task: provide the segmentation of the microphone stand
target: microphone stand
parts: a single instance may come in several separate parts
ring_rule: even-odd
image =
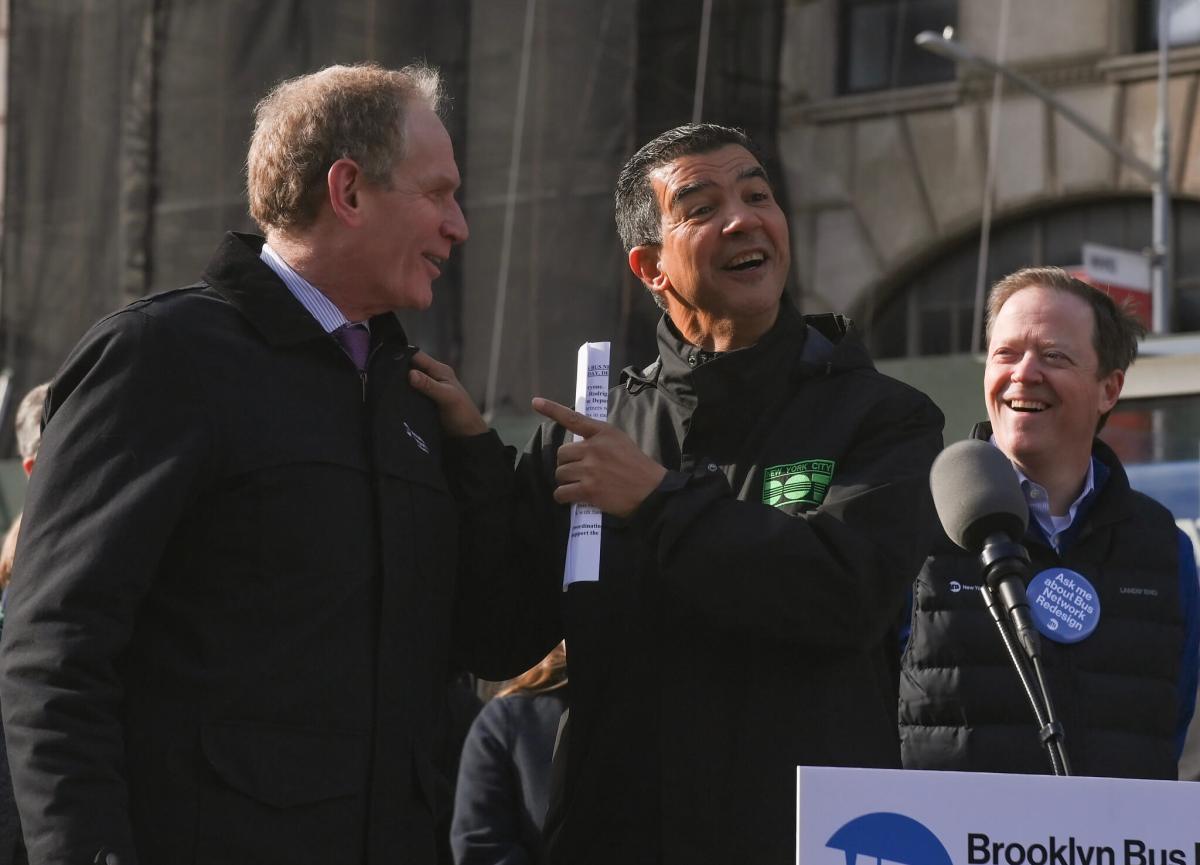
[[[1070,774],[1062,765],[1060,752],[1047,741],[1046,732],[1050,727],[1039,697],[1042,681],[1041,676],[1036,682],[1030,667],[1030,662],[1017,644],[1006,616],[991,588],[985,583],[979,587],[986,606],[995,624],[1031,706],[1039,729],[1039,736],[1048,751],[1054,775]]]
[[[1068,776],[1073,775],[1065,747],[1065,734],[1063,726],[1057,715],[1052,699],[1039,653],[1032,658],[1032,662],[1046,710],[1046,724],[1040,728],[1039,735],[1043,743],[1052,755],[1057,751],[1062,769],[1061,775]]]
[[[1064,741],[1066,734],[1054,708],[1041,659],[1040,639],[1032,625],[1021,577],[1028,575],[1028,554],[1022,546],[1006,538],[993,536],[988,538],[981,555],[984,566],[984,577],[980,590],[988,610],[998,630],[1033,710],[1041,743],[1047,749],[1054,775],[1072,775]]]

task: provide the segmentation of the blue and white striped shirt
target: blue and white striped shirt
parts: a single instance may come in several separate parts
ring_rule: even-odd
[[[339,328],[349,324],[359,324],[348,320],[336,305],[318,289],[291,268],[268,244],[264,242],[260,255],[261,260],[277,274],[292,294],[327,333],[332,333]],[[360,322],[366,327],[366,322]]]

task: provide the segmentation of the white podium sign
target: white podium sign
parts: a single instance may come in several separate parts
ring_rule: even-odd
[[[884,861],[906,865],[1200,865],[1200,783],[946,772],[799,767],[797,783],[797,865],[881,865]]]

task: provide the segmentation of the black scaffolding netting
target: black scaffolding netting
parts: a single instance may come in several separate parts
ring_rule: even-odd
[[[0,348],[16,394],[52,375],[73,343],[96,319],[145,293],[194,281],[225,229],[253,230],[245,206],[243,165],[255,101],[276,81],[330,64],[371,60],[395,67],[421,57],[443,69],[454,104],[447,122],[464,175],[463,201],[473,236],[438,283],[432,311],[401,315],[412,339],[457,366],[472,393],[498,411],[522,411],[533,393],[569,400],[573,386],[575,349],[582,340],[613,340],[615,365],[651,359],[656,308],[626,268],[612,222],[611,189],[621,163],[646,139],[693,116],[704,8],[703,0],[439,0],[435,3],[373,0],[112,0],[82,4],[65,0],[11,0],[8,117],[0,306]],[[703,119],[744,126],[775,157],[782,0],[713,0],[704,72]],[[0,424],[0,442],[11,442],[12,399]]]

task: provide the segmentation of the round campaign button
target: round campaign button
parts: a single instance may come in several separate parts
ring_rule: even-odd
[[[1051,568],[1034,575],[1028,587],[1028,600],[1035,624],[1041,634],[1054,641],[1067,644],[1076,643],[1090,636],[1098,625],[1101,612],[1098,594],[1090,582],[1081,574],[1065,568]]]

